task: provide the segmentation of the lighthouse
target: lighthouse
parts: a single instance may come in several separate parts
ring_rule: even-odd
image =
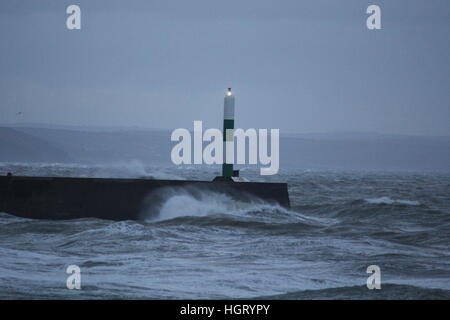
[[[230,180],[233,175],[233,159],[227,159],[227,144],[231,148],[233,148],[234,119],[235,107],[235,98],[232,93],[231,88],[228,88],[227,94],[224,99],[224,112],[223,135],[223,139],[224,143],[223,148],[223,154],[224,160],[222,166],[222,177]]]

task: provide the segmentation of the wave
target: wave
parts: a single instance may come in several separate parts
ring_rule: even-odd
[[[272,211],[278,209],[278,207],[263,204],[263,201],[256,198],[248,198],[249,201],[240,201],[232,198],[226,194],[202,189],[192,186],[184,187],[170,187],[162,188],[148,196],[144,203],[143,218],[147,221],[162,221],[187,216],[201,217],[220,214],[234,213],[235,214],[244,214],[250,211],[260,211],[265,206]]]
[[[167,227],[174,226],[179,227],[181,224],[186,232],[189,226],[212,229],[211,228],[226,230],[225,229],[235,232],[242,228],[247,233],[257,234],[260,233],[264,235],[291,236],[301,233],[304,235],[311,234],[307,232],[315,232],[322,227],[305,222],[285,223],[274,223],[258,221],[247,219],[241,219],[227,215],[213,215],[215,216],[197,217],[181,217],[170,220],[166,220],[157,222],[159,226]]]
[[[390,197],[384,196],[383,197],[375,198],[365,199],[366,202],[372,204],[386,204],[390,205],[394,204],[404,205],[417,206],[421,205],[420,202],[412,200],[392,199]]]
[[[144,221],[149,222],[159,222],[177,219],[177,223],[190,223],[221,225],[238,225],[242,226],[246,225],[250,227],[259,223],[285,226],[290,223],[294,224],[298,223],[313,226],[323,226],[329,223],[329,219],[307,216],[295,211],[289,210],[277,204],[272,204],[251,195],[240,194],[241,200],[235,198],[223,193],[192,187],[172,187],[160,189],[157,193],[151,195],[146,201],[147,205],[143,211],[142,216]],[[205,220],[200,218],[211,218]]]

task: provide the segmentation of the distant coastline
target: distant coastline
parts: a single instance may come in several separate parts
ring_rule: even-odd
[[[392,135],[373,133],[346,133],[281,134],[280,161],[280,169],[287,168],[330,170],[368,170],[450,172],[450,137],[442,136],[422,136]],[[50,162],[73,163],[97,163],[107,161],[139,160],[145,163],[156,165],[170,164],[170,153],[172,145],[169,130],[161,129],[98,127],[45,126],[18,124],[0,126],[0,162]]]

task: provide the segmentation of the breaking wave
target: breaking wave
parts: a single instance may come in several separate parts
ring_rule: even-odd
[[[144,218],[148,221],[159,221],[188,216],[195,217],[200,217],[223,214],[230,214],[238,216],[243,216],[252,212],[279,212],[287,214],[289,211],[277,205],[269,204],[260,199],[253,197],[248,197],[243,201],[236,200],[225,194],[217,192],[199,189],[194,187],[190,187],[176,188],[170,187],[159,190],[156,194],[152,194],[147,203],[148,205],[144,211]]]
[[[389,197],[385,196],[377,198],[375,198],[365,199],[366,202],[372,204],[385,204],[392,205],[392,204],[416,206],[420,205],[420,202],[411,200],[393,199]]]
[[[298,232],[306,232],[319,229],[330,224],[331,219],[307,216],[295,211],[291,211],[276,204],[268,203],[253,196],[240,201],[222,193],[190,187],[185,188],[166,188],[150,198],[149,205],[145,210],[143,220],[150,223],[162,223],[166,226],[180,226],[184,228],[197,227],[201,228],[212,227],[221,229],[244,230],[248,232],[267,232],[271,234],[294,234]]]

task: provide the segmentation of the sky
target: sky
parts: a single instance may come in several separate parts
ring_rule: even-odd
[[[281,133],[338,132],[375,132],[389,134],[428,135],[450,135],[450,41],[450,0],[369,1],[359,0],[326,1],[322,0],[234,0],[222,1],[200,0],[107,0],[39,0],[1,0],[0,5],[0,124],[25,123],[84,126],[107,126],[174,129],[179,128],[193,129],[193,120],[204,120],[204,127],[222,127],[223,98],[228,87],[232,87],[236,97],[236,126],[243,128],[279,128]],[[68,30],[66,26],[66,8],[73,3],[81,7],[81,30]],[[381,7],[381,30],[368,30],[366,26],[367,8],[371,3]]]

